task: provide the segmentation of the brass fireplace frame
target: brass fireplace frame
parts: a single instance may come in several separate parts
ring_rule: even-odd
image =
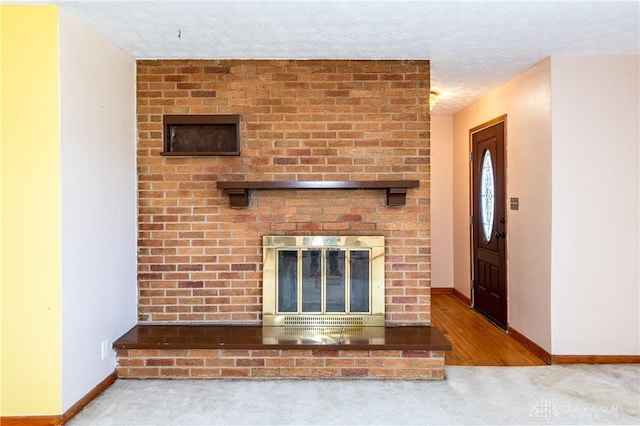
[[[263,326],[318,327],[344,327],[385,326],[385,262],[384,258],[385,246],[385,236],[263,236]],[[277,312],[277,305],[278,295],[277,284],[278,258],[277,254],[279,250],[308,250],[311,249],[370,250],[369,277],[369,311],[353,313],[347,312],[330,312],[312,313],[290,312]]]

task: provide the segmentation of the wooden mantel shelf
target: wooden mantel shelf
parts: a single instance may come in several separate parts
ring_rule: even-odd
[[[358,181],[350,180],[348,181],[221,181],[217,182],[217,189],[225,189],[230,199],[230,206],[233,208],[241,208],[248,207],[249,203],[249,191],[253,189],[264,190],[307,189],[386,189],[388,206],[404,206],[406,201],[406,193],[409,188],[415,188],[419,187],[419,180],[400,180]]]

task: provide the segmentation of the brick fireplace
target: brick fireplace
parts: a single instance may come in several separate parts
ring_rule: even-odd
[[[429,148],[429,61],[238,60],[218,61],[188,60],[146,60],[138,62],[137,90],[139,209],[139,322],[144,323],[188,322],[261,323],[262,235],[303,235],[370,234],[386,236],[386,321],[390,324],[430,324]],[[241,118],[240,156],[162,157],[164,114],[238,114]],[[384,191],[364,190],[252,191],[250,206],[243,210],[230,209],[227,195],[216,187],[216,181],[251,180],[388,180],[395,179],[420,180],[420,187],[410,190],[404,207],[387,207]]]
[[[139,321],[141,325],[177,324],[260,325],[262,312],[262,238],[266,235],[382,235],[385,240],[385,324],[389,326],[430,326],[429,135],[429,61],[406,60],[140,60],[137,66],[138,177]],[[163,156],[163,117],[167,115],[239,115],[240,156]],[[405,206],[388,206],[384,189],[253,189],[247,206],[239,209],[230,206],[228,193],[218,188],[218,182],[251,181],[418,181],[420,185],[407,191]]]

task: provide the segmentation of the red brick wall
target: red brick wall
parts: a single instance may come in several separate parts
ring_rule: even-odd
[[[429,142],[429,61],[239,60],[146,60],[138,62],[137,102],[138,126],[138,169],[139,319],[141,323],[184,322],[259,322],[261,317],[262,235],[384,235],[386,239],[386,303],[388,324],[430,324]],[[162,114],[241,114],[241,155],[237,157],[162,157]],[[420,180],[420,188],[408,190],[406,207],[386,207],[384,190],[305,190],[252,191],[248,209],[230,209],[227,194],[215,187],[218,180],[298,180]]]

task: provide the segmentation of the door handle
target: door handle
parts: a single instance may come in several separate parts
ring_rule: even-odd
[[[497,232],[495,235],[496,238],[506,238],[506,233]]]

